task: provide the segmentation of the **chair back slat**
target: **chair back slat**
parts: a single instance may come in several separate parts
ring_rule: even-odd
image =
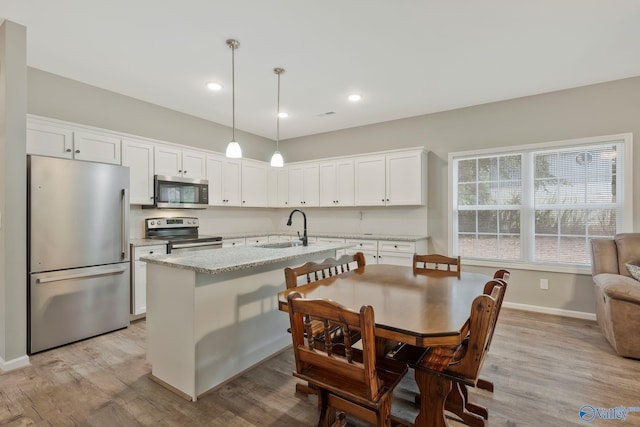
[[[460,277],[461,267],[460,257],[450,257],[439,254],[434,254],[420,255],[414,253],[413,264],[414,273],[422,273],[435,274]]]
[[[374,321],[374,315],[372,306],[363,306],[359,313],[345,307],[334,301],[322,299],[302,299],[299,293],[293,293],[288,296],[288,303],[291,325],[293,347],[296,363],[296,370],[300,375],[312,371],[318,378],[339,376],[347,381],[355,382],[366,388],[369,400],[375,400],[379,396],[381,383],[376,372]],[[335,334],[326,330],[324,334],[325,341],[323,350],[318,348],[313,344],[314,338],[305,339],[305,330],[304,323],[306,318],[319,321],[332,328],[338,325],[342,328],[341,340],[334,345],[333,341]],[[360,331],[362,344],[362,361],[354,360],[350,336],[353,331]],[[344,347],[344,351],[334,351],[335,345]],[[312,337],[308,332],[307,336]]]
[[[504,285],[500,281],[491,280],[492,288],[491,293],[480,295],[474,299],[470,315],[470,329],[468,338],[460,360],[456,363],[450,364],[444,371],[456,374],[464,378],[476,381],[485,358],[488,351],[495,327],[500,305],[504,291]]]
[[[301,266],[297,267],[291,267],[285,268],[285,282],[288,289],[298,286],[298,278],[302,276],[306,276],[306,283],[310,283],[339,274],[350,271],[352,267],[358,268],[365,265],[365,260],[363,252],[358,252],[353,255],[344,255],[337,259],[333,258],[329,258],[319,263],[315,262],[308,262]]]

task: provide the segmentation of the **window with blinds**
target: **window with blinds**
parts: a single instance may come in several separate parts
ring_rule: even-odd
[[[510,149],[502,152],[484,150],[480,152],[452,153],[450,157],[452,189],[452,252],[466,259],[495,260],[523,263],[585,266],[590,264],[589,239],[596,237],[611,237],[618,233],[631,228],[631,167],[625,175],[624,165],[631,161],[631,134],[551,143]]]

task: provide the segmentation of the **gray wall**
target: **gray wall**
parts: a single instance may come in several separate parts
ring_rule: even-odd
[[[0,369],[26,363],[26,287],[26,162],[25,158],[26,136],[26,27],[5,20],[0,27],[0,210],[2,217],[0,232]]]
[[[281,150],[288,161],[293,161],[406,147],[422,146],[430,150],[428,182],[428,226],[431,250],[446,253],[448,249],[447,170],[448,154],[452,152],[495,147],[501,147],[584,137],[631,132],[640,138],[640,76],[611,82],[433,114],[382,123],[312,136],[281,141]],[[591,276],[531,271],[513,271],[512,282],[505,299],[510,302],[593,313],[594,307]],[[640,231],[640,197],[634,200],[634,231]],[[539,289],[539,278],[549,278],[550,290],[544,291]],[[634,165],[640,165],[640,150],[634,150]],[[634,167],[633,182],[638,183],[638,167]]]
[[[231,128],[212,122],[72,80],[37,69],[28,68],[28,113],[132,134],[224,153],[231,138]],[[243,148],[243,156],[268,162],[275,149],[275,141],[237,130],[235,135]]]
[[[628,132],[638,133],[640,129],[640,77],[484,105],[283,141],[280,146],[286,162],[418,146],[430,149],[428,181],[428,206],[416,208],[310,209],[309,228],[313,231],[349,231],[341,227],[391,234],[407,233],[408,224],[415,225],[420,234],[425,233],[424,223],[431,238],[429,250],[446,253],[448,249],[447,224],[447,162],[449,152],[492,147],[500,147],[581,137]],[[29,92],[28,109],[30,113],[223,152],[229,137],[229,128],[34,69],[28,69]],[[513,272],[513,283],[506,297],[508,302],[590,313],[594,312],[591,276],[521,270]],[[267,161],[273,150],[273,142],[250,134],[239,133],[245,156]],[[207,232],[216,232],[220,224],[230,224],[234,210],[212,208],[202,215]],[[281,224],[287,213],[280,210],[255,209],[246,215],[260,216],[258,223],[275,225],[276,229],[288,229]],[[544,291],[539,289],[539,278],[549,279],[550,290]],[[638,200],[635,200],[635,230],[640,229]],[[633,164],[640,164],[640,152],[635,151]],[[488,273],[493,269],[468,268]],[[225,229],[227,233],[243,229]],[[335,217],[342,218],[338,226]]]

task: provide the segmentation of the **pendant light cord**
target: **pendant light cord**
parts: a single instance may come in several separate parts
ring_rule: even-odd
[[[235,45],[231,44],[232,52],[232,141],[236,141],[235,134]]]
[[[277,133],[276,144],[277,142],[276,151],[280,150],[279,149],[279,129],[280,109],[280,74],[282,73],[277,73],[278,82],[277,89]]]

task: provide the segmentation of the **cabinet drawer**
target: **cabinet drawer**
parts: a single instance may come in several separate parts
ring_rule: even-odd
[[[138,260],[143,257],[150,255],[161,254],[167,254],[167,245],[154,245],[152,246],[146,246],[134,247],[134,260]]]
[[[223,239],[223,248],[242,246],[246,245],[245,244],[245,238],[237,238],[233,239]]]
[[[247,237],[246,240],[246,244],[249,245],[255,245],[268,243],[270,237],[266,236],[257,236],[255,237]]]
[[[355,247],[350,249],[364,250],[377,251],[377,241],[375,240],[354,240],[350,239],[345,241],[347,242],[345,243],[355,245]]]
[[[415,253],[415,242],[391,241],[378,241],[378,251],[396,252],[411,253]]]
[[[317,243],[345,243],[345,239],[338,238],[322,237],[317,237]]]

